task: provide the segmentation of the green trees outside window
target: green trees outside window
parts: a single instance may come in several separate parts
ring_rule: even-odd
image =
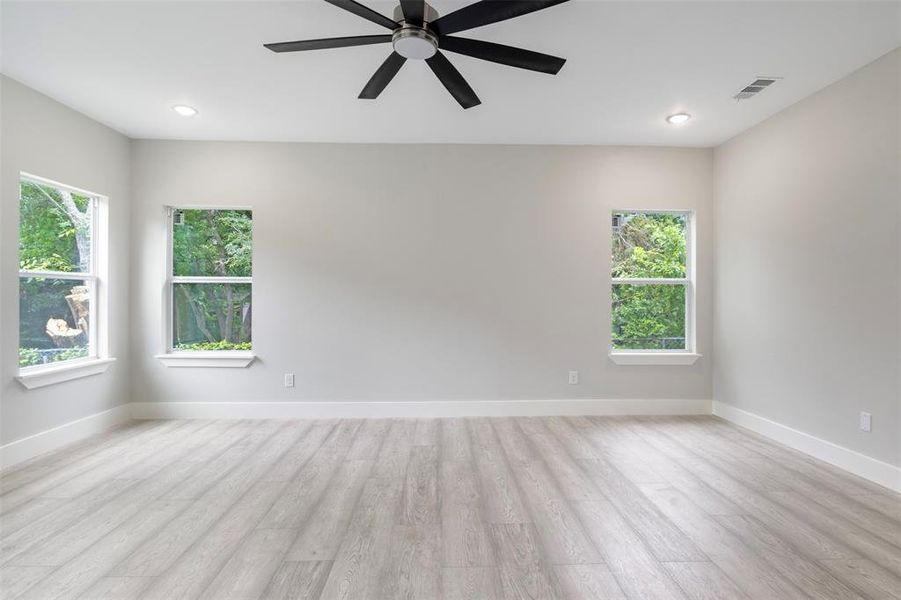
[[[172,348],[179,351],[216,350],[250,350],[252,322],[252,213],[248,210],[218,209],[177,209],[172,212]]]
[[[29,178],[21,178],[20,182],[19,247],[19,367],[26,367],[86,357],[96,353],[91,346],[92,297],[96,284],[93,259],[95,199],[63,187]]]
[[[96,355],[91,345],[92,297],[97,282],[93,264],[94,198],[57,186],[23,177],[20,188],[20,291],[19,364],[23,367]],[[172,212],[172,348],[176,350],[247,350],[251,349],[252,313],[252,213],[248,210],[222,209],[185,209]],[[614,350],[687,350],[688,250],[689,214],[683,213],[624,212],[613,215],[612,258],[612,340]]]
[[[688,237],[689,215],[685,213],[622,212],[613,214],[612,259],[612,342],[614,350],[687,350],[686,309],[690,283],[688,279]]]

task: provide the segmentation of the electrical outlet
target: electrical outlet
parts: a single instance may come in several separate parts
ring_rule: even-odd
[[[577,385],[579,382],[579,372],[577,371],[569,371],[568,378],[568,383],[571,385]]]
[[[294,387],[295,383],[294,373],[289,373],[284,375],[284,387],[285,387],[289,388]]]
[[[872,418],[871,413],[862,411],[861,410],[859,420],[859,427],[861,431],[867,432],[871,432]]]

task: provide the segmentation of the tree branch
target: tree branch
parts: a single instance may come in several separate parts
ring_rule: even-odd
[[[44,187],[36,183],[35,187],[55,206],[68,217],[71,222],[71,217],[67,209],[62,205],[42,188]]]
[[[90,250],[86,233],[87,226],[89,222],[89,215],[80,211],[74,201],[71,192],[64,190],[57,190],[63,199],[62,205],[40,185],[35,185],[41,193],[46,198],[59,210],[63,212],[69,220],[75,230],[76,244],[78,255],[80,272],[89,270]]]

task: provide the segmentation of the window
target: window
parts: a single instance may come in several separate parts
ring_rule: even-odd
[[[612,222],[612,353],[693,353],[692,309],[693,305],[692,215],[688,212],[614,212]]]
[[[252,212],[244,209],[188,208],[169,209],[169,236],[170,258],[168,267],[170,310],[166,344],[167,355],[206,353],[250,352],[252,335]],[[246,366],[249,362],[240,365],[184,364],[178,366]]]
[[[27,379],[42,371],[63,366],[59,363],[80,364],[94,362],[105,354],[106,343],[101,334],[104,328],[103,312],[106,307],[99,299],[98,291],[104,285],[99,251],[106,240],[100,226],[101,196],[28,175],[20,176],[19,261],[19,340],[18,357],[20,380],[28,387],[38,379]],[[58,379],[38,384],[42,385],[62,380]]]

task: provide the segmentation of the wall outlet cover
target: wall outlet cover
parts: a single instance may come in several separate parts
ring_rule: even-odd
[[[872,422],[872,417],[871,413],[862,411],[861,410],[859,420],[859,427],[861,431],[867,432],[871,432]]]

